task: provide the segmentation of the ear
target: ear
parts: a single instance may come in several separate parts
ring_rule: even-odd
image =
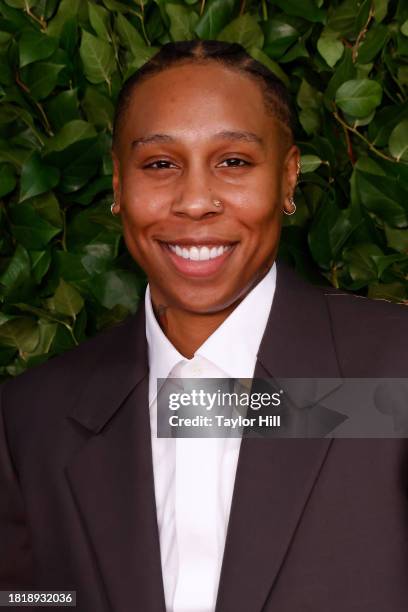
[[[293,213],[293,205],[290,198],[294,198],[294,194],[299,174],[300,174],[300,149],[295,145],[291,145],[286,155],[284,163],[284,177],[283,188],[284,208],[289,213]]]
[[[113,208],[116,215],[120,212],[121,204],[121,188],[120,167],[120,163],[116,153],[112,151],[113,171],[112,186],[113,186],[114,200],[115,204]]]

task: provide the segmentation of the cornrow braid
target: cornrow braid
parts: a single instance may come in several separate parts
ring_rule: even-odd
[[[264,65],[250,56],[240,44],[211,40],[191,40],[193,41],[173,42],[163,45],[159,51],[130,77],[124,83],[118,97],[113,124],[113,146],[115,147],[121,127],[123,117],[129,105],[134,88],[149,77],[159,73],[177,64],[190,63],[207,63],[213,61],[237,71],[248,75],[257,80],[262,89],[267,110],[272,115],[279,120],[289,133],[291,142],[293,142],[294,126],[294,117],[291,100],[288,91],[282,81]]]

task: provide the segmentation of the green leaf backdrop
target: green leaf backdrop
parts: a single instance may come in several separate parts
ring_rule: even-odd
[[[408,3],[404,0],[264,0],[260,2],[227,0],[0,0],[0,378],[11,376],[70,348],[136,310],[146,280],[131,260],[122,242],[120,221],[110,215],[112,165],[110,155],[113,106],[122,82],[168,41],[196,38],[237,41],[281,78],[291,90],[298,112],[297,139],[302,152],[302,172],[296,195],[297,213],[285,218],[280,253],[312,282],[323,282],[375,298],[408,302]]]

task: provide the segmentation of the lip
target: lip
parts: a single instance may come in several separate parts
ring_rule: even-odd
[[[235,250],[237,242],[204,239],[199,241],[195,238],[194,240],[187,239],[170,241],[169,242],[159,241],[159,245],[164,253],[169,259],[178,272],[185,276],[194,278],[202,278],[209,277],[215,274],[220,270],[231,255]],[[231,248],[218,257],[204,261],[197,261],[184,259],[170,250],[168,244],[176,244],[185,246],[206,245],[230,245]]]
[[[183,246],[198,246],[211,245],[215,246],[226,245],[235,245],[237,241],[228,240],[221,237],[199,237],[198,238],[196,234],[194,237],[184,237],[168,239],[166,238],[156,238],[160,243],[169,244],[177,244]]]

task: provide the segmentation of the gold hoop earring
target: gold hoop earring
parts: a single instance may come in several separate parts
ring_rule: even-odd
[[[116,201],[115,200],[111,203],[110,208],[111,214],[114,216],[116,216],[117,213],[114,212],[114,209],[116,205]]]
[[[291,212],[287,212],[284,208],[284,213],[289,216],[293,215],[296,211],[296,205],[293,197],[291,195],[289,198],[289,203],[293,206],[293,210]]]

